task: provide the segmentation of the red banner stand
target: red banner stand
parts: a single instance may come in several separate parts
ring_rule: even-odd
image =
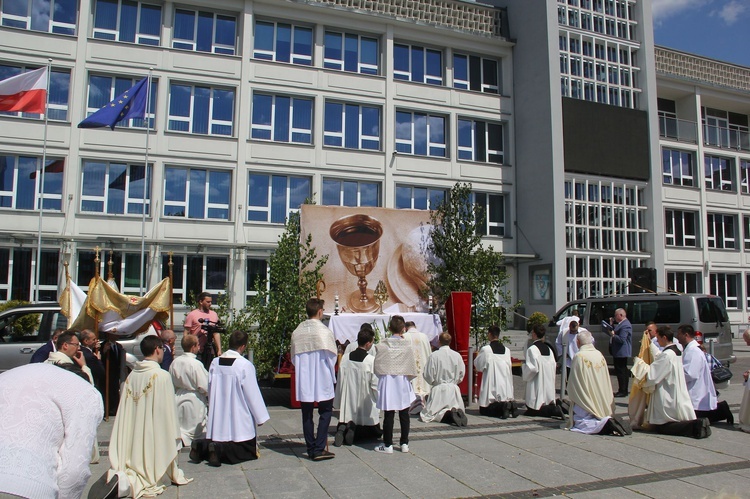
[[[468,370],[468,362],[471,314],[472,292],[452,292],[446,303],[446,315],[448,330],[452,337],[451,348],[460,353]],[[459,387],[463,396],[468,396],[470,380],[465,376]]]

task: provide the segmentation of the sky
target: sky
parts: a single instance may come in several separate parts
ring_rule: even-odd
[[[748,67],[750,67],[750,0],[652,0],[655,44],[674,49]]]

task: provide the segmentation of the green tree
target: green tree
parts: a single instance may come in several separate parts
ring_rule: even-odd
[[[278,246],[269,259],[269,286],[263,278],[255,282],[256,298],[248,305],[249,317],[258,327],[250,336],[250,345],[253,349],[254,363],[259,373],[268,374],[275,369],[281,356],[289,350],[291,334],[300,322],[306,319],[305,302],[316,294],[316,284],[322,277],[321,270],[329,256],[318,257],[310,234],[305,240],[300,240],[300,213],[291,213],[287,221],[285,229],[278,241]]]
[[[510,304],[510,294],[506,289],[508,278],[503,266],[503,255],[482,243],[486,215],[483,208],[472,202],[471,193],[471,184],[457,183],[451,190],[446,201],[442,203],[431,213],[432,231],[432,241],[428,250],[432,253],[428,267],[430,292],[443,304],[452,291],[470,291],[472,295],[471,331],[476,345],[480,344],[487,326],[497,323],[504,331],[512,317],[512,312],[520,303]]]

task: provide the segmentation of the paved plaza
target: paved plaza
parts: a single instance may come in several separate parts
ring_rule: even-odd
[[[339,497],[376,498],[407,497],[444,498],[490,496],[501,497],[532,497],[615,498],[644,497],[663,498],[750,497],[750,435],[726,424],[718,423],[712,426],[713,435],[705,440],[640,433],[628,437],[588,436],[562,430],[560,421],[521,416],[516,419],[501,420],[480,416],[476,404],[468,407],[469,426],[462,428],[411,419],[410,453],[380,454],[372,451],[375,442],[347,447],[330,447],[337,457],[331,461],[311,462],[306,456],[299,411],[288,407],[289,388],[264,386],[262,390],[272,419],[259,429],[260,459],[239,465],[216,468],[189,462],[186,449],[180,453],[180,467],[195,481],[183,487],[169,486],[161,498],[310,498]],[[750,347],[735,339],[734,346],[738,360],[732,369],[735,375],[732,383],[719,397],[728,401],[736,418],[742,396],[742,371],[750,368]],[[92,482],[108,467],[107,448],[112,424],[110,420],[98,428],[102,457],[100,464],[92,465]],[[515,397],[523,399],[523,382],[515,376]],[[619,414],[627,415],[626,399],[617,399]],[[331,436],[335,427],[335,416],[331,428]]]

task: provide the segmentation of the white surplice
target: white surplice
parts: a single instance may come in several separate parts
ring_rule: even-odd
[[[432,350],[429,339],[426,334],[414,329],[403,333],[404,339],[410,343],[414,352],[417,369],[417,376],[411,381],[415,393],[423,399],[430,393],[431,386],[424,378],[423,373],[428,359],[432,352]]]
[[[337,351],[333,334],[322,322],[316,319],[309,319],[302,322],[292,334],[291,342],[292,362],[295,367],[295,381],[296,399],[300,402],[319,402],[333,399],[335,395],[334,386],[336,381],[335,374],[335,366],[337,359]]]
[[[582,346],[573,359],[568,387],[568,393],[573,406],[573,418],[569,422],[571,430],[589,434],[599,433],[614,412],[614,397],[607,364],[602,354],[591,344]]]
[[[423,375],[425,379],[431,386],[431,390],[425,406],[420,414],[420,419],[426,423],[434,420],[440,421],[445,413],[452,409],[465,409],[458,384],[462,381],[465,375],[465,365],[461,355],[446,344],[431,354],[426,363]]]
[[[208,398],[208,374],[202,362],[197,359],[195,354],[188,352],[175,358],[169,369],[176,392],[177,413],[181,432],[183,445],[190,446],[193,439],[200,437],[205,432]]]
[[[221,442],[244,442],[256,437],[256,426],[265,423],[270,418],[258,385],[255,368],[250,361],[241,356],[239,352],[229,349],[218,358],[213,360],[209,370],[209,411],[206,437],[211,440]],[[233,363],[229,365],[221,365],[221,359],[233,359]]]
[[[552,351],[546,356],[542,355],[536,343],[527,349],[524,363],[522,367],[522,379],[526,382],[525,401],[527,408],[537,410],[543,405],[555,402],[555,381],[556,361]]]
[[[716,409],[718,401],[715,386],[711,374],[710,367],[704,353],[700,348],[696,340],[693,340],[684,347],[682,361],[686,384],[694,410],[699,411],[708,411]]]
[[[144,360],[136,364],[134,369],[124,383],[109,445],[109,456],[112,470],[127,477],[133,497],[137,499],[143,495],[159,495],[166,489],[160,482],[165,474],[173,484],[184,485],[193,479],[185,479],[183,472],[177,467],[178,449],[181,445],[180,427],[177,419],[174,387],[169,373],[161,368],[159,364],[152,360]]]
[[[563,348],[566,343],[568,346],[566,357],[566,365],[569,369],[572,364],[572,360],[579,350],[578,344],[576,338],[577,334],[583,332],[588,332],[586,328],[579,327],[576,334],[571,335],[569,328],[565,330],[560,330],[556,339],[555,345],[556,345],[558,356],[562,356],[563,352]]]
[[[334,409],[339,409],[339,423],[347,423],[352,421],[357,425],[373,426],[379,423],[379,411],[376,406],[378,391],[378,379],[373,370],[374,360],[374,355],[367,355],[361,362],[351,361],[348,355],[343,357],[339,366],[339,378],[336,388],[336,393],[334,401]]]
[[[643,383],[643,391],[652,394],[646,417],[648,423],[657,425],[672,422],[694,420],[696,416],[687,389],[682,364],[682,358],[676,354],[673,347],[669,346],[656,356],[652,364],[648,365],[636,356],[632,370],[636,379],[645,379]]]
[[[416,364],[413,351],[408,343],[402,346],[403,336],[395,335],[383,340],[377,345],[376,350],[374,370],[378,373],[378,399],[376,405],[378,409],[399,411],[408,408],[416,398],[410,379],[414,379],[416,372]]]
[[[514,395],[510,349],[506,347],[504,354],[495,354],[492,349],[491,345],[486,345],[480,349],[479,353],[474,360],[474,366],[478,372],[482,372],[482,380],[478,402],[481,407],[487,407],[494,402],[514,401]]]

